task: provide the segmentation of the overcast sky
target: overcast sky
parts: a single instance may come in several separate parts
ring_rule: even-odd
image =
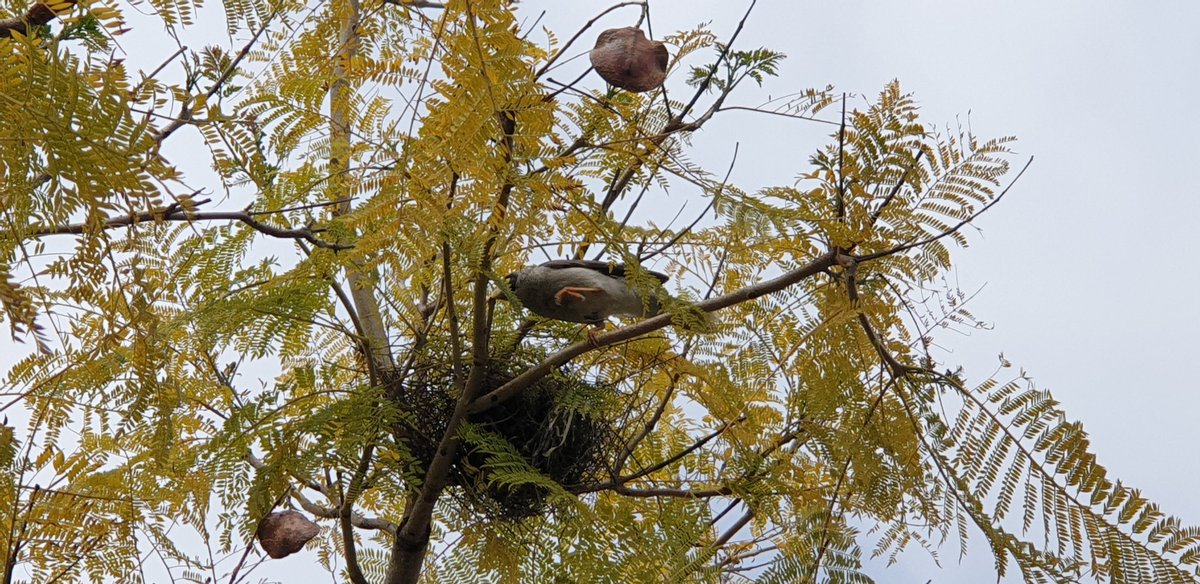
[[[1191,454],[1200,435],[1197,395],[1191,369],[1197,351],[1196,328],[1200,313],[1192,298],[1198,282],[1192,256],[1200,247],[1196,227],[1200,123],[1192,105],[1200,91],[1195,61],[1200,52],[1200,4],[1187,2],[1098,3],[1079,0],[980,2],[918,0],[807,2],[760,0],[738,42],[740,48],[765,46],[788,54],[779,77],[730,101],[755,106],[767,97],[832,84],[839,90],[872,97],[893,77],[922,104],[925,124],[969,123],[979,137],[1017,135],[1016,151],[1037,160],[1002,203],[977,222],[983,233],[971,234],[972,247],[956,255],[958,283],[968,292],[983,288],[968,308],[995,329],[970,336],[944,335],[941,342],[974,381],[991,371],[1000,351],[1052,392],[1089,431],[1102,465],[1190,524],[1200,524],[1199,475]],[[695,139],[698,160],[723,170],[736,140],[741,150],[732,180],[744,188],[791,184],[829,131],[826,127],[731,112],[714,120]],[[877,581],[902,583],[989,581],[993,572],[982,539],[974,539],[974,557],[958,567],[953,543],[942,553],[946,571],[936,573],[920,551],[907,552],[898,568],[870,567]],[[650,23],[656,37],[705,22],[725,40],[748,5],[746,1],[653,0]],[[548,7],[542,23],[564,39],[611,2],[543,0],[523,2],[522,13],[532,19]],[[303,555],[278,562],[255,574],[289,581],[308,573]],[[637,9],[614,12],[576,46],[580,52],[590,47],[599,29],[633,24]],[[153,69],[174,46],[129,56],[131,68]],[[220,27],[219,3],[212,2],[202,12]],[[161,29],[151,24],[146,36],[159,36]],[[669,86],[682,87],[678,75]]]
[[[1193,375],[1200,310],[1193,300],[1198,280],[1192,256],[1200,247],[1196,218],[1200,209],[1200,124],[1193,105],[1200,90],[1195,60],[1200,53],[1200,4],[1183,2],[1128,3],[1069,1],[962,2],[925,0],[806,2],[760,0],[738,42],[745,47],[764,46],[787,53],[780,76],[764,86],[773,95],[832,83],[838,90],[873,96],[893,77],[922,104],[925,124],[968,122],[980,137],[1016,134],[1019,154],[1036,157],[1032,167],[1001,203],[980,220],[970,249],[956,254],[957,279],[965,291],[983,288],[968,308],[995,328],[966,337],[943,335],[942,342],[975,380],[991,371],[1000,352],[1025,369],[1089,430],[1100,463],[1189,524],[1200,524],[1195,446],[1200,436],[1200,400]],[[748,115],[707,126],[696,142],[719,153],[723,135],[737,136],[742,148],[733,180],[743,187],[788,183],[803,167],[815,129],[794,125],[800,137],[789,141],[778,119],[758,119]],[[980,582],[993,573],[983,541],[974,539],[975,558],[958,568],[953,544],[942,552],[946,572],[934,572],[918,550],[906,553],[899,568],[870,570],[879,582]],[[651,22],[657,35],[706,20],[726,38],[748,2],[653,1]]]
[[[984,231],[957,259],[959,282],[968,291],[984,287],[968,308],[995,326],[993,331],[942,339],[975,377],[989,373],[1001,351],[1062,401],[1066,410],[1088,428],[1101,464],[1190,525],[1200,523],[1195,445],[1200,437],[1199,400],[1191,368],[1197,354],[1194,252],[1200,249],[1195,220],[1200,209],[1200,123],[1193,111],[1200,83],[1194,63],[1200,48],[1194,25],[1200,21],[1200,4],[1183,2],[1131,3],[1068,1],[953,2],[953,1],[759,2],[741,39],[788,53],[780,77],[766,85],[775,94],[826,84],[870,96],[892,77],[917,96],[926,124],[968,120],[978,136],[1017,135],[1016,151],[1036,157],[1032,168],[1002,202],[977,223]],[[979,582],[992,572],[982,541],[975,539],[975,560],[943,573],[934,573],[919,551],[907,553],[898,571],[871,570],[879,582]],[[711,19],[715,31],[726,36],[747,2],[654,2],[654,30],[669,30]],[[743,186],[786,181],[803,159],[780,147],[760,148],[761,169],[739,162],[737,172]],[[763,120],[757,130],[765,143],[779,140],[778,120]],[[941,557],[953,568],[956,554],[952,546]]]

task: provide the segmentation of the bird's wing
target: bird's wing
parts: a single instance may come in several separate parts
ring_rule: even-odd
[[[622,278],[626,277],[626,266],[622,263],[611,264],[603,261],[580,259],[568,259],[564,260],[551,260],[540,265],[543,267],[554,269],[573,268],[584,268],[592,270],[615,277]],[[650,270],[643,270],[657,279],[662,283],[666,283],[669,279],[667,275],[662,273]]]

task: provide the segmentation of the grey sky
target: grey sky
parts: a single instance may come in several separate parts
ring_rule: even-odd
[[[1193,330],[1200,322],[1200,310],[1192,298],[1198,282],[1191,254],[1200,249],[1195,219],[1200,210],[1200,122],[1191,104],[1200,93],[1200,78],[1194,63],[1200,52],[1200,4],[1187,2],[1132,3],[1061,1],[961,2],[924,0],[801,2],[760,0],[737,44],[743,48],[765,46],[788,54],[779,77],[735,95],[734,102],[756,106],[767,97],[825,85],[871,98],[893,77],[922,104],[926,125],[969,124],[980,137],[1016,134],[1018,153],[1037,157],[1032,167],[1001,203],[978,222],[983,234],[971,234],[973,247],[956,255],[958,282],[968,292],[984,287],[967,308],[995,326],[993,331],[941,336],[941,345],[954,351],[948,363],[965,365],[970,380],[990,373],[1000,351],[1054,394],[1089,431],[1101,464],[1190,525],[1200,523],[1199,476],[1191,451],[1200,437],[1200,401],[1189,369],[1199,347]],[[741,143],[733,181],[746,189],[792,183],[830,130],[823,126],[731,112],[715,120],[696,137],[697,158],[713,170],[726,167],[734,139]],[[975,538],[972,559],[959,568],[953,543],[942,552],[946,572],[933,572],[921,551],[910,551],[891,572],[875,564],[870,571],[880,583],[979,582],[992,580],[991,561],[980,538]],[[707,21],[722,40],[729,37],[747,1],[653,0],[650,20],[656,38]],[[532,20],[544,6],[550,11],[541,21],[564,41],[585,21],[614,2],[527,0],[520,10]],[[310,573],[305,557],[292,557],[255,574],[290,581]],[[633,23],[637,9],[615,12],[579,42],[578,53],[589,47],[599,29]],[[131,66],[152,69],[174,46],[146,56],[130,55]],[[563,82],[587,65],[581,59],[564,68]],[[158,36],[160,28],[151,23],[147,35]],[[678,74],[669,84],[682,87]]]
[[[940,344],[954,352],[945,359],[966,366],[970,379],[979,380],[994,369],[1001,352],[1064,403],[1069,415],[1085,423],[1102,464],[1189,524],[1200,523],[1200,472],[1189,453],[1200,437],[1199,401],[1189,367],[1199,345],[1190,330],[1200,324],[1200,310],[1192,300],[1197,281],[1188,253],[1200,249],[1200,234],[1194,225],[1199,209],[1200,122],[1189,105],[1200,91],[1200,79],[1192,62],[1200,53],[1200,38],[1192,29],[1200,19],[1200,5],[1185,2],[1131,3],[1068,1],[951,2],[934,0],[805,2],[759,1],[738,42],[742,48],[765,46],[788,54],[778,78],[768,80],[759,96],[747,90],[735,102],[755,106],[766,97],[824,85],[871,98],[893,77],[917,97],[926,125],[969,124],[980,138],[1016,134],[1018,154],[1036,157],[1031,169],[998,206],[982,218],[970,248],[956,254],[957,278],[964,291],[982,290],[967,307],[995,328],[965,336],[943,333]],[[829,131],[826,127],[731,112],[696,135],[697,159],[723,169],[736,139],[741,150],[732,180],[744,188],[791,183]],[[870,572],[880,583],[981,582],[995,578],[982,538],[974,538],[971,557],[959,567],[954,543],[942,550],[942,573],[919,550],[910,551],[890,570],[873,563]],[[727,39],[749,2],[658,0],[652,3],[651,22],[656,37],[709,20],[717,35]],[[524,2],[525,14],[549,6],[544,22],[562,38],[611,2],[574,2],[574,14],[555,9],[556,2]],[[636,8],[604,22],[622,26],[636,18]]]
[[[1051,391],[1089,431],[1102,464],[1189,524],[1200,523],[1200,505],[1194,495],[1200,479],[1191,451],[1200,434],[1196,420],[1199,403],[1190,369],[1198,347],[1193,330],[1200,321],[1200,312],[1192,298],[1198,281],[1189,255],[1200,247],[1195,221],[1200,205],[1196,164],[1200,162],[1200,124],[1191,105],[1200,87],[1194,63],[1200,43],[1192,28],[1200,19],[1200,4],[1177,2],[1146,4],[1103,2],[958,2],[928,1],[759,2],[741,38],[750,46],[763,45],[788,53],[780,77],[767,83],[765,90],[776,95],[806,87],[833,84],[840,90],[873,96],[887,80],[898,77],[904,90],[915,92],[926,124],[968,122],[981,138],[1015,133],[1018,153],[1037,157],[1031,169],[1002,202],[977,224],[984,230],[969,249],[956,255],[959,283],[969,292],[987,284],[968,308],[996,328],[967,337],[943,334],[941,341],[974,379],[991,371],[1001,351]],[[750,116],[737,120],[739,135],[762,132],[764,149],[744,140],[735,176],[742,186],[788,182],[811,149],[792,152],[779,147],[780,123],[769,119],[749,129]],[[977,557],[956,569],[954,545],[943,550],[944,573],[931,573],[919,550],[907,553],[898,572],[871,571],[880,582],[973,582],[991,579],[991,562],[978,537],[972,547]],[[728,35],[746,2],[654,2],[652,13],[656,34],[710,19],[717,34]],[[706,142],[720,142],[716,125],[703,131]]]

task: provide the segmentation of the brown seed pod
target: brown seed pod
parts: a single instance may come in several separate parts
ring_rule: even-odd
[[[302,549],[308,541],[314,538],[319,532],[319,526],[308,519],[302,514],[293,510],[285,510],[271,513],[261,520],[256,535],[262,548],[271,558],[280,559],[292,554]]]
[[[604,80],[610,84],[632,92],[645,92],[661,86],[665,78],[669,55],[663,43],[648,39],[642,31],[635,26],[605,30],[599,34],[595,47],[589,52],[592,65]]]

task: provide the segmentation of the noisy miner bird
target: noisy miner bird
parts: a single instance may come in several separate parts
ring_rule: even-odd
[[[510,288],[523,305],[532,312],[551,319],[589,324],[602,327],[609,317],[619,315],[649,317],[660,313],[660,304],[654,293],[647,294],[645,299],[628,284],[625,264],[612,264],[602,261],[580,260],[552,260],[536,266],[530,266],[506,276]],[[662,273],[646,270],[644,271],[664,284],[670,277]],[[589,331],[589,340],[594,341],[594,331]]]

